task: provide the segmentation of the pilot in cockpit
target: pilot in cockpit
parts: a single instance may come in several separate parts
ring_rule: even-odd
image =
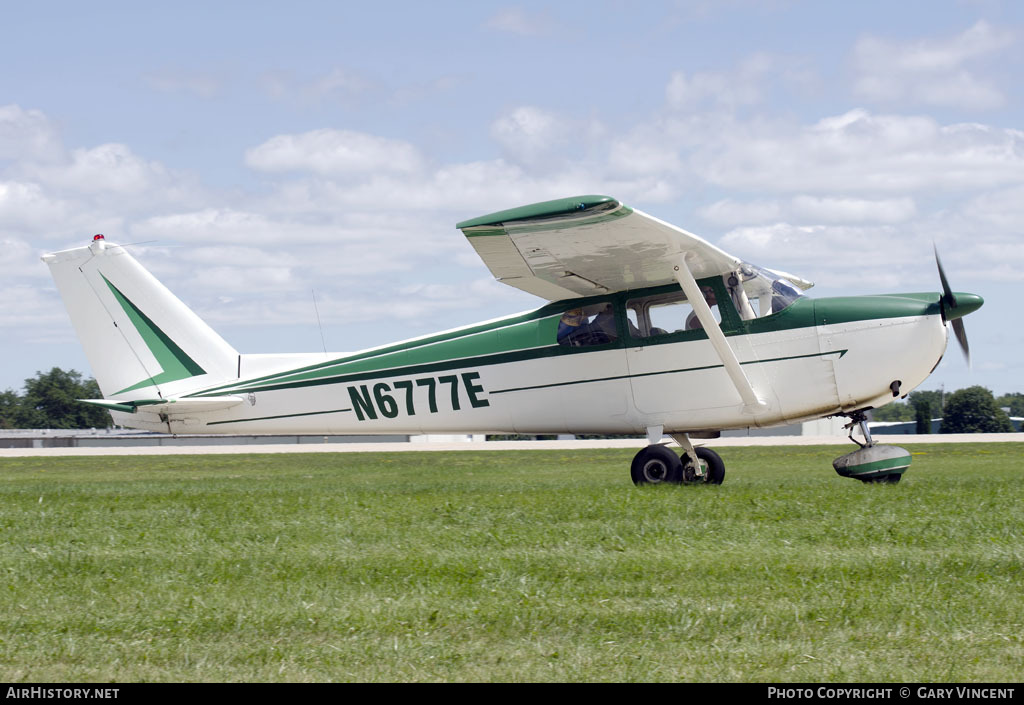
[[[694,311],[688,315],[686,323],[685,330],[694,330],[700,329],[704,328],[695,311]],[[717,299],[713,289],[707,286],[701,286],[702,293],[709,307],[713,307],[717,305]]]

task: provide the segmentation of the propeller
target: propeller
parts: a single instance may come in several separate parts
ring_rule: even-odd
[[[962,317],[980,306],[973,299],[981,299],[973,295],[969,295],[972,299],[966,308],[968,310],[957,311],[959,303],[956,296],[950,287],[937,250],[937,246],[933,243],[935,259],[939,274],[943,292],[940,301],[943,319],[951,324],[956,338],[962,350],[968,365],[970,368],[970,352]]]

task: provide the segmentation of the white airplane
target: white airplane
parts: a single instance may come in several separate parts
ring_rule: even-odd
[[[97,235],[90,245],[44,255],[105,399],[84,401],[108,408],[116,425],[173,433],[224,434],[420,434],[425,433],[646,434],[648,443],[633,459],[630,473],[635,483],[723,482],[724,464],[711,449],[694,446],[690,439],[716,438],[721,430],[773,426],[838,415],[849,417],[850,438],[862,448],[835,461],[839,474],[867,481],[898,481],[911,460],[906,450],[873,444],[864,413],[909,392],[925,380],[944,355],[949,322],[967,353],[961,317],[983,305],[978,295],[951,292],[939,263],[943,292],[811,299],[801,293],[813,284],[798,277],[748,264],[690,233],[605,196],[580,196],[504,210],[457,224],[498,280],[549,301],[535,310],[354,353],[277,355],[240,354],[120,247]],[[682,457],[660,441],[666,433],[682,447]],[[852,436],[859,425],[864,443]]]

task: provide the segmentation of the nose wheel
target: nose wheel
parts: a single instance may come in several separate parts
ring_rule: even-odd
[[[858,445],[859,449],[833,460],[833,467],[840,476],[854,478],[866,483],[883,483],[894,484],[899,482],[911,461],[911,453],[905,449],[897,446],[875,444],[869,430],[866,415],[862,412],[856,412],[850,415],[851,421],[844,427],[850,429],[849,439]],[[854,438],[854,426],[859,428],[864,439],[863,443]]]

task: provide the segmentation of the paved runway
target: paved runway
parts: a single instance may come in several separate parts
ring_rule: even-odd
[[[128,447],[52,448],[30,448],[0,449],[0,458],[25,457],[156,455],[256,454],[273,453],[421,452],[444,451],[558,450],[596,448],[632,448],[639,449],[645,445],[645,439],[630,439],[543,441],[508,441],[441,443],[351,443],[247,445]],[[717,448],[744,446],[779,446],[846,445],[855,448],[846,436],[763,436],[759,437],[730,437],[707,440],[696,440],[694,444]],[[877,442],[897,445],[927,443],[1024,442],[1024,433],[978,434],[895,435],[885,436],[875,433],[874,437]]]

